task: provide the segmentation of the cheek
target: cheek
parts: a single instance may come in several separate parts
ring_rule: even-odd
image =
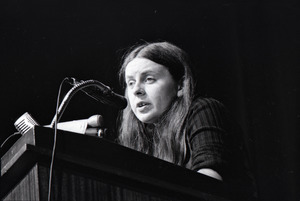
[[[159,111],[160,109],[162,113],[169,107],[172,101],[173,97],[169,96],[160,96],[158,99],[157,106],[158,104]]]
[[[126,95],[128,100],[131,107],[131,108],[135,108],[133,107],[134,103],[134,98],[133,94],[127,91],[126,90]]]
[[[155,96],[157,106],[156,107],[163,111],[160,112],[164,112],[169,106],[176,95],[177,93],[173,86],[169,86],[167,87],[166,87],[161,90],[156,92],[156,98]]]

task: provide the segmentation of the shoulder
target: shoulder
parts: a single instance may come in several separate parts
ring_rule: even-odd
[[[189,111],[189,116],[194,114],[197,113],[206,111],[206,114],[208,114],[212,112],[218,112],[218,116],[222,114],[220,113],[226,112],[226,108],[225,108],[224,104],[217,100],[213,98],[209,98],[197,96],[197,97],[194,98],[191,104]]]
[[[219,101],[213,98],[195,97],[190,107],[187,119],[187,127],[189,131],[189,133],[194,133],[195,131],[199,131],[199,129],[214,130],[218,129],[219,130],[227,130],[229,126],[229,122],[231,118],[228,111],[227,110],[223,104]]]
[[[196,96],[193,100],[191,105],[192,109],[194,107],[205,107],[213,105],[219,106],[220,107],[224,107],[223,103],[220,102],[220,101],[210,97],[206,97]]]

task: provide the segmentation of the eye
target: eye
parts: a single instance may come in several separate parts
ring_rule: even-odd
[[[148,76],[147,78],[146,76],[145,82],[147,83],[151,83],[155,82],[155,78],[153,77]]]
[[[130,80],[128,81],[127,82],[127,86],[132,87],[135,83],[135,81],[134,80]]]

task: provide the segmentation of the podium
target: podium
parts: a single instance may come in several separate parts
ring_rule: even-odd
[[[223,201],[232,200],[232,192],[223,183],[211,178],[156,158],[133,150],[101,138],[62,131],[58,130],[57,137],[52,179],[51,200],[77,200],[138,201],[191,201],[195,200],[212,201]],[[4,200],[47,200],[48,196],[49,169],[53,145],[54,131],[53,129],[36,126],[21,137],[9,150],[1,159],[1,175],[0,198]]]

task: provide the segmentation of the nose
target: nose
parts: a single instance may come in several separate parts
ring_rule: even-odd
[[[145,91],[143,85],[141,83],[137,82],[134,87],[133,93],[135,94],[133,95],[140,96],[141,96],[145,94]]]

